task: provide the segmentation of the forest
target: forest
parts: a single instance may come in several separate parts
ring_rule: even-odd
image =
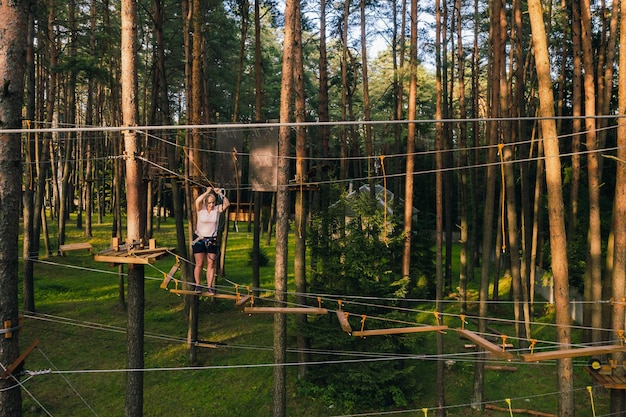
[[[5,326],[0,332],[0,416],[22,416],[22,397],[17,370],[26,353],[16,333],[22,314],[37,315],[37,267],[42,260],[72,249],[67,230],[80,229],[84,242],[94,238],[94,228],[111,218],[110,247],[121,259],[105,258],[120,269],[119,294],[126,313],[126,369],[144,369],[145,281],[151,253],[175,252],[178,259],[191,259],[190,244],[196,218],[193,201],[209,187],[222,190],[232,204],[223,218],[218,276],[225,280],[229,235],[246,226],[253,237],[250,255],[250,295],[273,308],[272,416],[286,416],[288,344],[298,346],[298,375],[316,395],[342,398],[348,412],[357,401],[369,409],[401,407],[416,402],[413,367],[368,364],[342,383],[330,372],[306,367],[309,349],[356,350],[354,343],[327,335],[336,322],[310,313],[291,316],[289,308],[318,308],[330,302],[343,328],[378,331],[383,342],[368,340],[369,348],[396,354],[414,352],[422,339],[389,335],[434,326],[431,336],[438,355],[444,354],[442,325],[450,325],[447,301],[454,300],[454,318],[471,318],[480,349],[472,371],[471,409],[485,410],[485,358],[497,320],[506,318],[515,352],[523,357],[537,347],[538,287],[547,287],[553,327],[559,417],[575,415],[575,359],[596,355],[614,365],[608,371],[620,388],[609,388],[611,415],[626,415],[623,334],[626,323],[626,72],[626,53],[626,17],[620,2],[479,1],[355,0],[341,2],[170,0],[88,0],[18,0],[0,3],[0,318]],[[143,416],[144,372],[128,372],[125,379],[125,416]],[[189,294],[184,298],[190,363],[196,363],[200,296]],[[265,258],[261,240],[263,232],[273,244],[273,285],[264,289],[259,275]],[[445,360],[436,361],[436,415],[445,416]],[[176,223],[172,247],[158,252],[159,229],[169,218]],[[181,283],[193,280],[188,262],[180,264]],[[371,303],[342,303],[353,297],[376,297]],[[147,262],[130,260],[145,253]],[[301,330],[292,334],[290,320]]]

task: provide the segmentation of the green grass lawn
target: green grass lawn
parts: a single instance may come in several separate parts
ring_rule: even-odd
[[[35,339],[40,341],[28,358],[25,369],[39,373],[22,378],[25,416],[120,416],[124,414],[125,391],[126,313],[120,302],[118,268],[95,262],[87,251],[68,253],[66,257],[52,256],[35,265],[35,294],[36,315],[26,315],[20,337],[21,350],[26,349]],[[175,262],[175,256],[168,256],[146,268],[145,347],[144,416],[175,417],[210,416],[272,416],[273,352],[273,315],[247,315],[230,300],[200,299],[199,336],[202,341],[214,342],[218,347],[198,347],[197,364],[190,364],[186,341],[187,327],[184,299],[159,287],[164,275]],[[558,399],[554,364],[507,363],[491,358],[489,364],[516,367],[516,371],[486,371],[484,400],[506,408],[505,399],[510,398],[512,408],[556,413]],[[454,329],[443,335],[444,351],[457,354],[445,369],[445,392],[449,416],[508,416],[510,412],[477,412],[470,409],[475,354],[467,351]],[[238,283],[242,292],[251,284],[251,268],[248,261],[253,236],[240,226],[239,231],[229,233],[225,268],[226,276],[219,279],[218,287],[221,292],[234,292],[233,283]],[[434,334],[422,336],[423,344],[414,361],[419,361],[417,378],[421,387],[418,403],[405,407],[414,411],[397,415],[424,416],[422,409],[436,407],[436,339]],[[298,391],[297,368],[287,367],[288,416],[332,416],[345,414],[327,399],[314,398]],[[580,415],[591,415],[591,404],[586,388],[592,381],[582,369],[586,357],[576,361],[576,400]],[[272,289],[274,277],[273,264],[274,246],[262,244],[271,262],[261,270],[261,287]],[[95,226],[96,236],[89,240],[97,251],[109,246],[110,224]],[[162,224],[155,234],[159,246],[174,246],[173,221]],[[607,409],[608,399],[606,391],[599,390],[594,393],[597,414]],[[86,241],[81,231],[69,224],[67,243]],[[533,337],[553,339],[554,328],[535,326]],[[419,306],[426,313],[416,314],[418,321],[430,322],[431,305]],[[458,316],[450,315],[444,320],[452,329],[461,326]],[[289,329],[290,347],[295,347],[292,321]],[[453,314],[458,306],[454,302],[446,308]],[[295,353],[289,353],[289,361],[296,362]],[[504,281],[501,289],[506,292],[508,283]],[[289,288],[294,290],[291,276]]]

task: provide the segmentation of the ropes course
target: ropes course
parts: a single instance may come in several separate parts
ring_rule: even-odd
[[[198,292],[180,288],[189,283],[174,278],[182,262],[193,263],[172,253],[173,248],[159,248],[154,239],[146,249],[138,243],[121,244],[113,239],[110,248],[95,253],[91,244],[87,242],[66,244],[59,247],[60,254],[64,256],[73,251],[88,251],[93,257],[94,261],[112,264],[144,264],[155,268],[154,263],[165,256],[172,255],[176,257],[175,264],[167,271],[159,271],[164,278],[148,278],[162,282],[159,287],[173,294],[233,300],[237,307],[243,307],[243,311],[248,314],[294,314],[323,315],[335,313],[339,327],[350,336],[365,338],[382,335],[393,335],[423,332],[434,332],[445,333],[452,328],[442,324],[444,315],[449,319],[458,318],[461,327],[454,329],[459,336],[473,342],[481,350],[474,352],[454,352],[442,356],[430,355],[400,355],[380,353],[380,357],[369,357],[332,361],[313,361],[305,363],[265,364],[249,364],[222,366],[156,368],[139,369],[81,370],[53,370],[48,373],[62,375],[84,373],[143,372],[160,371],[193,371],[213,369],[221,370],[226,369],[305,365],[320,365],[340,363],[357,363],[379,361],[410,360],[443,360],[447,358],[471,358],[466,360],[477,361],[481,352],[488,351],[504,362],[530,363],[567,358],[574,358],[620,352],[625,352],[623,331],[603,345],[590,345],[572,346],[566,349],[553,349],[556,345],[553,341],[531,339],[525,340],[531,344],[530,351],[511,349],[505,335],[492,333],[480,334],[465,328],[466,316],[431,312],[435,317],[435,325],[412,323],[380,317],[372,317],[350,313],[346,307],[352,306],[374,306],[400,312],[425,312],[419,310],[379,304],[393,300],[373,297],[352,297],[348,295],[300,293],[289,292],[285,294],[292,296],[299,295],[317,301],[317,307],[306,305],[299,305],[286,301],[282,305],[266,306],[258,306],[253,294],[255,290],[275,291],[271,289],[253,289],[248,286],[228,281],[231,286],[220,286],[218,293]],[[378,156],[382,169],[382,176],[366,177],[368,179],[381,179],[386,184],[388,179],[406,174],[389,174],[385,172],[385,158],[405,157],[405,154]],[[241,189],[248,189],[240,181],[237,162],[239,157],[250,155],[233,150],[231,154],[234,166],[236,182],[235,189],[238,195]],[[544,158],[539,156],[511,161],[504,161],[501,155],[503,144],[499,144],[500,160],[493,163],[500,167],[504,177],[504,164],[539,160]],[[141,156],[136,157],[141,160],[178,178],[195,181]],[[423,408],[385,413],[353,414],[348,416],[360,416],[423,412],[426,417],[430,409]],[[388,322],[396,327],[366,329],[366,320]],[[318,185],[339,180],[306,182],[301,177],[297,184],[301,191],[305,186]],[[20,364],[6,366],[2,365],[4,373],[0,376],[4,379],[12,377],[12,373]],[[448,168],[449,170],[470,169],[488,166],[488,164],[477,164],[472,166]],[[351,318],[360,320],[359,330],[355,331],[350,323]],[[178,343],[184,343],[185,339],[166,336],[163,339]],[[21,362],[35,349],[36,343],[25,352]],[[213,187],[213,183],[198,169],[206,183]],[[337,303],[338,307],[334,309],[322,305],[326,303]],[[416,171],[415,175],[429,174],[436,171]],[[324,354],[346,355],[346,352],[331,352],[325,351]],[[239,286],[247,288],[247,294],[240,294]],[[512,413],[511,399],[505,399],[509,409]],[[425,155],[435,151],[416,152],[415,155]],[[611,303],[611,300],[599,300],[592,303]],[[343,181],[365,180],[366,178],[351,178]],[[626,389],[626,380],[623,388],[616,385],[610,387],[617,389]],[[605,148],[602,152],[614,151],[618,148]],[[207,347],[202,342],[196,341],[198,347]],[[238,127],[248,129],[254,125],[243,125]],[[541,343],[546,346],[537,349],[537,343]],[[269,124],[263,124],[257,127],[267,128]],[[502,190],[502,205],[504,205],[504,190]],[[503,340],[499,346],[493,340]],[[95,416],[97,413],[85,402]],[[353,157],[358,160],[372,157]],[[38,316],[29,316],[29,318],[39,320]],[[613,329],[599,329],[611,333]],[[232,128],[231,124],[218,127]],[[188,159],[188,148],[183,148]],[[489,318],[488,321],[497,321],[501,319]],[[74,129],[59,129],[59,131],[71,131]],[[599,365],[600,369],[605,369],[607,365]],[[239,196],[237,202],[237,213],[239,210]],[[570,326],[574,328],[589,328],[580,326]],[[441,300],[446,303],[458,301]],[[357,355],[372,355],[358,352]],[[168,145],[179,146],[168,141]],[[385,207],[387,203],[387,196],[385,192]],[[122,327],[116,331],[125,332]],[[34,372],[30,377],[39,376]],[[207,126],[213,130],[217,126]],[[208,153],[216,151],[200,150]],[[92,128],[99,131],[103,128]],[[513,400],[521,401],[522,397]],[[512,319],[506,323],[514,323]],[[25,381],[18,386],[23,387]],[[494,402],[484,402],[489,405]],[[46,410],[46,415],[52,415]],[[420,300],[430,302],[434,300]],[[613,368],[618,365],[612,364]],[[547,323],[536,323],[543,325]],[[276,304],[276,300],[271,301]]]

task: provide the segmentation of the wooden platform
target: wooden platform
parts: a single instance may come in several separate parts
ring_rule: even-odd
[[[473,342],[477,345],[494,354],[505,359],[510,360],[514,359],[514,355],[509,352],[505,350],[500,346],[493,343],[473,332],[465,329],[456,329],[457,332],[463,337]]]
[[[412,333],[424,332],[441,331],[448,329],[448,326],[444,325],[437,326],[416,326],[406,327],[390,328],[367,330],[355,331],[351,334],[356,337],[362,337],[380,335],[390,335]]]
[[[137,246],[125,244],[118,244],[118,239],[113,237],[111,247],[94,255],[94,261],[108,263],[112,265],[125,264],[152,264],[157,260],[169,254],[175,248],[167,247],[157,247],[155,239],[150,239],[148,248],[141,248]]]
[[[626,376],[620,376],[611,374],[603,373],[595,371],[588,366],[584,366],[584,370],[589,373],[598,384],[604,388],[611,389],[619,389],[621,390],[626,389]]]
[[[557,359],[599,355],[608,354],[616,352],[626,352],[626,345],[606,345],[604,346],[597,346],[581,348],[562,349],[553,351],[542,352],[538,353],[526,354],[521,355],[525,362],[533,362]]]
[[[89,253],[93,253],[93,248],[91,244],[88,242],[82,242],[80,243],[75,243],[60,245],[59,248],[59,253],[62,257],[63,256],[68,252],[72,251],[85,250],[89,251]]]

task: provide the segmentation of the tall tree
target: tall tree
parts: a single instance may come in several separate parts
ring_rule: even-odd
[[[143,265],[129,265],[128,276],[127,346],[127,356],[126,361],[127,371],[125,417],[139,417],[143,415],[143,382],[144,352],[144,287],[145,273]],[[137,126],[138,114],[137,51],[137,5],[135,0],[122,0],[121,7],[121,77],[123,124],[129,127]],[[136,130],[124,130],[124,142],[126,178],[127,226],[127,245],[140,245],[145,236],[146,212],[143,198],[145,194],[141,161],[138,157],[141,151],[140,143]]]
[[[554,116],[554,103],[548,45],[543,16],[543,9],[540,0],[529,0],[529,14],[532,32],[533,46],[537,74],[541,125],[541,133],[543,138],[544,146],[548,200],[548,213],[553,276],[554,282],[556,323],[557,327],[557,340],[562,347],[571,346],[571,334],[569,304],[569,287],[566,236],[564,220],[565,209],[563,201],[561,167],[558,138]],[[563,417],[574,416],[573,383],[573,370],[571,358],[557,360],[557,376],[559,395],[558,416]]]
[[[405,194],[405,199],[403,231],[404,235],[402,263],[402,277],[407,279],[410,275],[411,245],[411,239],[413,210],[414,174],[414,154],[416,135],[416,123],[408,123],[408,129],[406,151]],[[407,116],[408,121],[416,120],[417,82],[417,1],[411,1],[410,18],[409,70],[409,92]]]
[[[618,165],[617,163],[615,198],[614,205],[614,254],[612,283],[613,295],[613,300],[623,300],[626,295],[626,287],[624,279],[626,275],[626,118],[626,71],[619,71],[618,82],[618,102],[617,153]],[[624,310],[624,303],[619,302],[612,305],[611,327],[616,334],[623,330],[625,325]],[[612,393],[619,390],[611,390],[611,403],[610,410],[615,415],[624,415],[624,393]],[[621,0],[620,35],[620,51],[626,51],[626,1]],[[626,53],[619,53],[619,68],[626,68]],[[613,355],[612,359],[618,361],[617,363],[623,363],[624,355],[620,354]],[[619,375],[624,376],[624,368],[615,370]]]
[[[295,179],[302,186],[296,191],[295,206],[295,225],[296,231],[295,235],[294,272],[296,288],[296,303],[303,306],[306,302],[305,295],[307,289],[306,274],[306,223],[307,213],[305,191],[303,185],[306,180],[306,129],[303,124],[306,120],[305,77],[303,63],[303,48],[294,46],[294,66],[293,70],[295,101],[294,105],[295,111],[295,120],[298,124],[295,129],[296,135],[296,156]],[[299,377],[303,378],[306,374],[306,363],[308,359],[309,340],[304,334],[298,333],[297,338],[298,353],[300,365],[298,372]],[[299,328],[305,328],[307,321],[307,315],[299,315],[295,318]],[[294,45],[302,46],[302,34],[300,30],[294,30]],[[301,16],[300,3],[296,2],[297,9],[295,14],[296,20],[295,27],[301,27]]]
[[[581,35],[584,100],[584,124],[586,140],[585,144],[588,151],[587,158],[587,172],[589,207],[589,219],[587,235],[588,244],[586,272],[590,280],[591,300],[602,300],[602,252],[600,196],[601,178],[601,156],[598,150],[598,139],[596,127],[596,114],[595,61],[592,44],[591,9],[590,0],[582,0],[580,4],[581,20]],[[597,325],[596,329],[601,327],[601,318],[594,315],[592,326]],[[591,341],[599,342],[601,337],[599,332],[592,332],[592,337],[598,338]]]
[[[24,78],[27,47],[30,0],[0,2],[0,86],[0,162],[0,239],[0,321],[12,331],[3,331],[0,335],[0,364],[11,364],[19,357],[18,280],[18,250],[19,216],[21,193],[21,169],[20,134],[9,131],[21,127],[24,92]],[[22,399],[17,377],[0,379],[0,415],[18,417],[22,416]]]
[[[295,0],[287,0],[285,7],[285,21],[284,30],[280,101],[280,125],[279,133],[277,171],[276,216],[276,224],[275,277],[274,281],[275,291],[275,299],[278,304],[283,304],[286,300],[288,265],[289,202],[289,191],[288,187],[289,175],[290,137],[291,128],[287,124],[290,120],[292,109],[292,100],[294,88],[294,58],[295,48],[299,47],[296,43],[295,31],[300,29],[296,27],[298,7]],[[286,314],[277,313],[274,317],[274,331],[273,350],[274,354],[273,409],[273,417],[286,417]]]

